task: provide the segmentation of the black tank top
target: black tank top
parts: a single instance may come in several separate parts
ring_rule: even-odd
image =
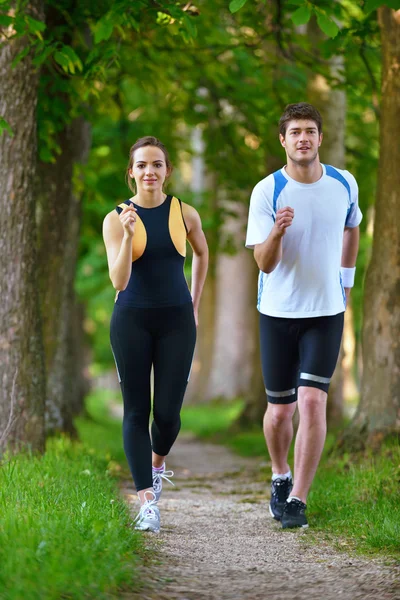
[[[132,269],[131,276],[126,289],[117,293],[116,301],[117,305],[145,308],[183,305],[192,301],[191,295],[183,272],[186,252],[187,229],[183,218],[181,201],[175,197],[168,195],[162,204],[153,208],[144,208],[128,200],[115,208],[120,215],[125,205],[133,205],[137,210],[137,219],[135,225],[135,231],[132,241]]]

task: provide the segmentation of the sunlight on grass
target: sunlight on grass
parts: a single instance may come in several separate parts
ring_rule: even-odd
[[[243,407],[243,401],[239,399],[234,402],[229,404],[219,401],[215,401],[206,405],[192,405],[184,406],[181,413],[182,431],[191,431],[200,437],[206,438],[214,435],[217,433],[222,433],[227,430],[229,426],[239,415]]]

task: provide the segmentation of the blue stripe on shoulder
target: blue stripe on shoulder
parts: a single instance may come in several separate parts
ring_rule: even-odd
[[[284,176],[280,170],[277,171],[273,173],[275,183],[273,201],[273,209],[274,214],[273,216],[275,221],[275,216],[278,197],[288,182],[288,181]]]
[[[333,167],[329,165],[325,165],[326,173],[329,176],[337,180],[344,185],[344,186],[347,190],[349,195],[349,202],[351,206],[351,191],[350,186],[348,182],[338,171],[338,170]]]

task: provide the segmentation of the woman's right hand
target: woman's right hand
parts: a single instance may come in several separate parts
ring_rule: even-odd
[[[122,225],[124,231],[124,235],[128,237],[133,237],[136,219],[136,215],[137,209],[131,205],[127,205],[122,211],[119,216],[120,221]]]

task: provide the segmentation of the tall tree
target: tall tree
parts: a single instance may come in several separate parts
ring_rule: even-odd
[[[224,217],[219,237],[220,241],[216,264],[216,300],[215,331],[212,358],[212,365],[207,392],[207,399],[217,398],[232,399],[248,393],[251,378],[255,339],[248,333],[254,331],[253,322],[255,318],[254,298],[255,292],[253,273],[253,256],[243,245],[247,220],[247,204],[239,202],[240,190],[233,201],[220,200],[220,209],[222,208]]]
[[[12,134],[7,129],[0,138],[0,150],[2,169],[0,177],[0,223],[1,241],[0,262],[1,302],[0,315],[0,446],[17,450],[25,446],[40,450],[44,449],[44,410],[45,388],[44,365],[38,295],[35,208],[33,189],[36,166],[36,112],[38,81],[39,74],[32,64],[29,35],[15,36],[10,16],[10,26],[2,29],[0,41],[0,114],[12,130]],[[20,26],[31,23],[40,30],[44,16],[42,0],[26,2],[22,11],[17,14]]]
[[[324,125],[324,139],[320,153],[322,162],[343,169],[345,168],[345,130],[346,108],[346,94],[343,88],[339,88],[338,84],[343,83],[344,75],[344,57],[340,55],[333,55],[325,62],[326,74],[312,72],[309,79],[308,90],[308,99],[321,113]],[[328,427],[336,427],[342,425],[344,414],[344,370],[343,366],[344,356],[343,341],[342,343],[337,364],[331,383],[328,396],[327,411],[327,417]],[[319,49],[321,42],[327,38],[318,26],[316,17],[312,17],[307,26],[307,32],[316,60],[319,59]],[[346,326],[348,331],[349,321],[348,317],[350,308],[349,306],[346,312]]]
[[[79,241],[81,209],[81,192],[77,193],[73,188],[73,170],[76,162],[85,160],[90,145],[90,127],[81,117],[65,127],[57,139],[61,150],[54,163],[39,163],[37,191],[39,207],[39,262],[40,286],[46,366],[46,433],[57,431],[75,434],[73,419],[82,407],[82,379],[83,375],[82,342],[76,327],[79,311],[74,289],[74,284]]]
[[[44,44],[58,41],[66,62],[56,54],[45,62],[41,72],[39,100],[39,130],[41,137],[40,156],[36,181],[38,240],[39,245],[38,262],[46,368],[46,430],[48,434],[58,430],[74,435],[73,417],[83,406],[83,399],[77,388],[82,387],[83,374],[80,337],[76,340],[78,310],[74,287],[80,228],[82,187],[77,191],[75,165],[86,160],[90,146],[90,126],[84,118],[73,116],[85,111],[85,104],[77,93],[73,77],[76,67],[79,73],[82,66],[78,54],[85,55],[88,51],[91,40],[84,14],[77,12],[73,2],[69,7],[69,13],[75,15],[73,28],[66,13],[50,2],[45,7],[46,31],[44,35]],[[56,55],[65,69],[54,59]],[[81,41],[79,48],[75,39]]]
[[[365,282],[363,337],[363,374],[360,404],[345,437],[348,441],[365,443],[372,438],[378,441],[390,434],[400,435],[400,228],[400,147],[397,142],[400,134],[400,121],[398,117],[400,109],[400,10],[394,10],[386,6],[380,6],[378,13],[382,44],[382,61],[380,143],[380,152],[376,206],[372,255]]]

